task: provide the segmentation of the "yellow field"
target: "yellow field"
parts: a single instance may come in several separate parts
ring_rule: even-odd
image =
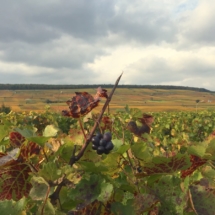
[[[133,108],[138,108],[146,112],[169,111],[182,110],[187,111],[191,111],[196,110],[196,103],[198,109],[215,109],[215,93],[209,93],[201,92],[182,90],[170,90],[148,89],[120,89],[120,88],[116,90],[114,95],[110,104],[110,110],[114,111],[118,109],[123,109],[126,104]],[[87,89],[79,90],[72,89],[74,90],[18,90],[14,91],[6,90],[0,90],[0,103],[10,107],[14,111],[22,112],[23,111],[44,111],[46,106],[50,106],[50,109],[61,112],[63,110],[68,109],[66,102],[69,99],[73,97],[75,92],[78,91],[80,92],[85,91],[93,95],[96,93],[96,89]],[[105,100],[104,98],[100,106],[94,111],[98,112],[101,108]],[[48,104],[47,100],[54,102]],[[197,105],[196,100],[201,100]],[[108,88],[108,92],[112,91]]]

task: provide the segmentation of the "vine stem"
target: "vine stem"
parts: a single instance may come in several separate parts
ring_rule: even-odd
[[[192,196],[190,190],[188,190],[188,194],[190,202],[190,205],[193,211],[196,215],[198,215],[197,211],[196,211],[192,200]]]
[[[78,118],[79,124],[80,126],[85,139],[86,140],[87,139],[86,136],[82,123],[80,118]]]
[[[44,202],[42,206],[41,213],[41,215],[44,215],[44,210],[46,203],[47,202],[50,191],[50,186],[48,186],[48,188]]]

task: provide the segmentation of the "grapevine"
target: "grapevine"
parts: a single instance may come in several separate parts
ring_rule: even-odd
[[[111,93],[100,87],[94,97],[86,92],[77,92],[73,98],[67,101],[68,109],[59,114],[48,111],[39,114],[35,112],[23,113],[12,112],[0,114],[0,214],[57,215],[88,215],[93,214],[114,215],[183,214],[213,214],[215,210],[215,134],[215,112],[211,110],[199,112],[176,112],[144,113],[138,109],[133,109],[126,105],[125,110],[120,110],[115,113],[111,113],[111,99],[120,80],[121,75],[117,80],[114,88]],[[94,114],[93,109],[100,105],[102,98],[105,102],[100,114]],[[108,113],[105,109],[110,105]]]

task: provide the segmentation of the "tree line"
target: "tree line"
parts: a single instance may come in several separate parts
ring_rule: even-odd
[[[103,88],[113,88],[114,85],[110,84],[95,84],[89,85],[85,84],[73,85],[59,85],[39,84],[0,84],[0,90],[49,90],[53,89],[53,90],[72,89],[81,89],[92,88],[96,88],[100,86]],[[130,88],[149,89],[163,89],[172,90],[170,89],[179,90],[190,90],[202,92],[211,92],[211,91],[204,88],[191,87],[185,86],[181,86],[163,85],[118,85],[118,88],[125,88],[130,89]]]

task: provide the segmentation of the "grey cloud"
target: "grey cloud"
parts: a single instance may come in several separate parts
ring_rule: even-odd
[[[39,84],[37,83],[44,84],[60,84],[58,83],[67,84],[93,84],[93,79],[95,75],[93,71],[85,69],[80,70],[70,69],[72,70],[67,69],[57,70],[50,72],[48,72],[44,69],[40,69],[40,72],[32,74],[23,74],[22,71],[15,71],[8,73],[7,71],[3,71],[1,72],[1,76],[0,83],[18,83],[23,84],[21,83],[30,84]]]
[[[88,63],[93,62],[96,56],[101,55],[105,53],[97,47],[86,44],[85,43],[78,41],[68,39],[67,41],[52,42],[45,44],[39,44],[36,46],[29,44],[17,42],[13,43],[9,46],[4,46],[2,58],[4,61],[21,62],[30,65],[45,67],[50,68],[82,68],[84,64]]]
[[[153,57],[155,58],[148,58],[142,59],[137,62],[133,64],[128,66],[126,71],[127,71],[125,75],[127,80],[128,80],[132,83],[141,84],[156,84],[170,82],[181,82],[185,79],[205,78],[209,80],[215,76],[215,65],[210,64],[206,64],[204,61],[197,58],[189,59],[182,59],[180,63],[180,67],[174,66],[174,62],[171,62],[171,58],[170,60],[163,58],[159,58]]]
[[[105,37],[111,32],[120,34],[124,37],[132,40],[139,40],[142,42],[151,42],[168,41],[173,39],[176,32],[176,29],[168,14],[160,13],[157,11],[142,11],[130,13],[127,9],[132,6],[132,2],[126,0],[126,7],[118,12],[117,13],[115,7],[118,1],[108,0],[99,1],[95,0],[87,1],[88,0],[70,1],[56,1],[48,3],[42,3],[30,1],[19,3],[10,0],[6,2],[1,0],[1,7],[0,12],[3,14],[0,22],[0,39],[3,41],[19,40],[34,43],[45,42],[59,37],[64,33],[75,37],[94,42],[100,38]]]

